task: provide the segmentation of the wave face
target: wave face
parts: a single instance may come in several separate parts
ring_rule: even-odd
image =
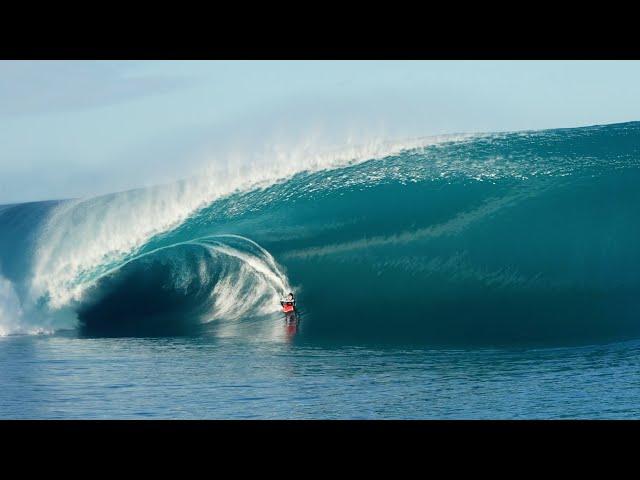
[[[298,337],[312,341],[459,344],[578,343],[640,336],[640,188],[640,122],[604,126],[484,135],[418,142],[369,158],[298,164],[285,174],[263,175],[258,183],[233,182],[233,189],[211,188],[206,181],[77,201],[28,204],[0,207],[0,305],[0,323],[5,333],[77,328],[86,335],[182,335],[204,328],[218,335],[277,336],[281,328],[278,296],[294,289],[304,317]]]

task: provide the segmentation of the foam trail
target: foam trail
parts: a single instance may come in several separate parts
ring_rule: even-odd
[[[381,246],[406,244],[426,238],[458,234],[470,225],[500,210],[516,203],[533,195],[533,192],[520,192],[505,197],[488,200],[481,206],[470,211],[459,214],[452,219],[442,224],[431,226],[413,231],[406,231],[387,236],[379,236],[351,241],[339,244],[333,244],[302,250],[292,251],[282,255],[286,258],[307,258],[317,256],[331,255],[349,251]]]
[[[270,253],[254,241],[238,235],[218,235],[194,243],[202,246],[214,255],[220,254],[225,258],[239,260],[240,268],[229,270],[216,284],[210,295],[212,306],[205,320],[208,323],[218,321],[216,334],[221,337],[247,336],[242,333],[250,327],[252,338],[268,338],[272,340],[282,339],[283,333],[278,322],[254,321],[247,325],[247,319],[269,316],[279,311],[279,301],[285,293],[291,289],[287,278]],[[239,240],[246,248],[247,244],[255,248],[257,252],[251,252],[247,249],[235,248],[219,242],[225,239]]]

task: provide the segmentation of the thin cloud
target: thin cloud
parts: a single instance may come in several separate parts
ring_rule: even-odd
[[[0,116],[71,111],[81,110],[111,105],[141,97],[167,92],[191,84],[193,79],[181,77],[135,74],[135,67],[139,66],[140,62],[62,61],[0,61]]]

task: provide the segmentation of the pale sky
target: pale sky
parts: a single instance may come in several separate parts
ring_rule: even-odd
[[[93,195],[162,183],[196,174],[203,165],[222,161],[229,150],[246,152],[247,156],[277,142],[280,149],[309,140],[335,148],[346,142],[365,143],[379,137],[397,139],[440,134],[568,127],[640,120],[640,61],[196,61],[0,61],[0,204],[17,202]]]

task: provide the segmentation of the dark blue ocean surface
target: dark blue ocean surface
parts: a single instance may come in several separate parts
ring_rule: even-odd
[[[210,337],[93,339],[59,336],[0,337],[0,418],[195,419],[435,419],[450,418],[497,419],[640,418],[640,341],[593,346],[545,349],[434,349],[304,345]]]

